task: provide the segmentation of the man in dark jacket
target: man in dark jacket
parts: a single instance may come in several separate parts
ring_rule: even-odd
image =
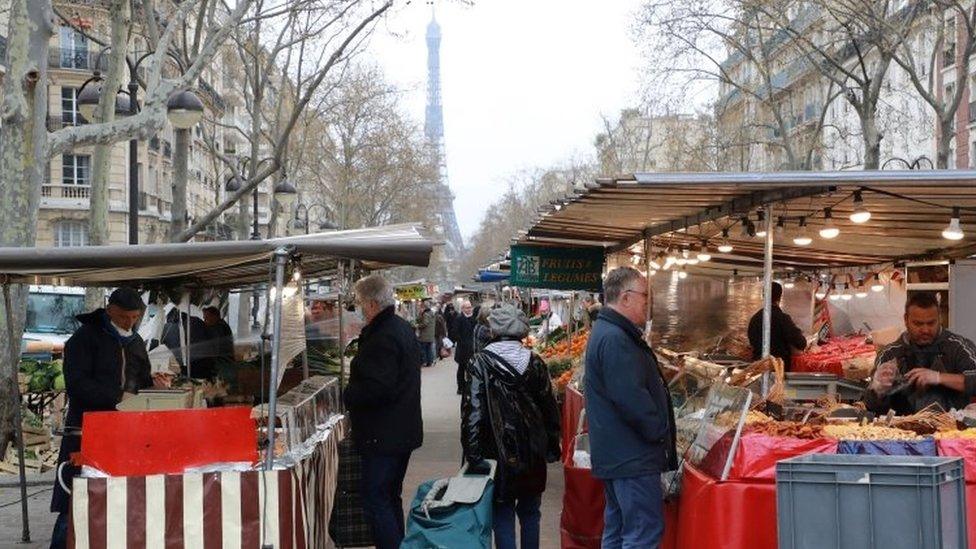
[[[404,520],[401,496],[403,481],[412,451],[421,446],[423,437],[420,397],[420,368],[423,361],[419,344],[410,323],[397,316],[394,309],[395,300],[392,286],[379,275],[371,275],[358,281],[355,286],[356,300],[366,323],[359,336],[359,350],[351,365],[349,382],[344,392],[344,401],[349,411],[353,439],[362,457],[362,490],[364,510],[372,531],[377,549],[397,549],[404,535]]]
[[[472,468],[483,468],[483,460],[490,459],[497,462],[493,526],[496,549],[516,549],[515,516],[520,520],[522,548],[538,547],[540,535],[540,506],[547,479],[546,463],[558,462],[560,451],[559,443],[560,417],[544,360],[522,345],[521,340],[530,332],[526,314],[511,304],[490,310],[488,321],[494,340],[477,353],[467,367],[471,379],[463,405],[462,436],[465,458]]]
[[[458,366],[457,373],[457,394],[463,394],[465,387],[465,369],[469,360],[474,356],[474,331],[477,321],[474,310],[470,301],[464,300],[461,306],[461,313],[456,316],[454,323],[454,330],[457,338],[456,343],[455,360]]]
[[[181,375],[195,379],[212,379],[215,375],[214,361],[210,337],[206,323],[197,316],[189,316],[175,307],[168,313],[161,337],[161,342],[167,346],[175,357],[181,368]],[[184,364],[183,353],[183,339],[180,332],[185,330],[189,321],[189,339],[188,344],[190,369]]]
[[[646,322],[650,297],[646,278],[633,268],[621,267],[610,272],[604,282],[606,305],[602,308],[592,329],[585,356],[585,397],[591,447],[592,474],[604,481],[606,501],[602,547],[611,549],[625,547],[657,547],[662,539],[664,524],[661,473],[677,468],[674,418],[670,397],[653,352],[643,339],[641,329]]]
[[[68,461],[70,454],[81,450],[81,432],[83,417],[86,412],[114,410],[124,396],[152,386],[151,369],[144,341],[134,330],[146,307],[136,290],[122,287],[110,294],[108,307],[77,316],[82,325],[65,343],[63,368],[68,399],[68,409],[58,462]],[[60,483],[55,480],[51,511],[59,513],[52,536],[52,548],[64,547],[66,543],[70,495],[62,489]],[[61,471],[61,478],[68,487],[80,469],[67,464]]]
[[[934,294],[928,292],[914,293],[906,303],[905,319],[906,331],[898,340],[878,351],[873,379],[864,394],[864,401],[869,410],[882,414],[892,410],[901,415],[911,415],[932,404],[938,404],[944,410],[961,409],[967,406],[976,394],[976,348],[972,341],[942,328],[939,303]]]
[[[780,306],[783,293],[783,288],[779,283],[773,282],[771,296],[772,300],[770,334],[770,354],[783,360],[786,370],[791,369],[791,360],[794,350],[803,351],[807,345],[806,337],[790,316],[783,311]],[[753,359],[758,360],[762,358],[763,339],[763,321],[764,311],[759,309],[750,320],[748,328],[748,337],[753,350]]]
[[[203,309],[204,321],[206,329],[212,357],[216,365],[230,363],[234,361],[234,339],[233,332],[228,323],[221,318],[220,311],[217,307],[210,306]]]

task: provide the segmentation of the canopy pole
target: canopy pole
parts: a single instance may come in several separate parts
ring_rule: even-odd
[[[646,341],[650,344],[651,338],[653,318],[653,290],[651,260],[652,247],[650,238],[645,237],[643,249],[644,253],[644,264],[647,282],[646,287],[647,296],[646,297],[646,314],[645,331],[644,336]]]
[[[762,355],[764,359],[770,357],[771,345],[772,286],[773,269],[774,223],[773,207],[771,203],[765,205],[765,245],[763,291],[763,298]],[[768,372],[762,376],[762,396],[764,397],[768,394],[770,387],[770,377]]]
[[[339,377],[340,399],[343,394],[345,383],[346,360],[345,359],[346,351],[344,311],[345,306],[344,299],[344,290],[346,285],[345,276],[345,261],[339,260],[337,267],[338,293],[337,299],[338,317],[338,345],[340,357],[340,370]]]
[[[22,542],[30,543],[30,533],[26,479],[23,432],[21,409],[21,397],[16,374],[19,370],[19,345],[15,346],[13,322],[15,317],[12,312],[10,295],[9,282],[5,279],[3,284],[4,304],[4,309],[7,315],[6,325],[8,341],[10,346],[10,367],[15,374],[13,378],[15,432],[18,457],[18,470],[20,485],[22,524]]]
[[[190,328],[191,320],[191,307],[190,292],[186,292],[186,297],[187,301],[186,306],[186,316],[187,316],[185,325],[181,324],[184,328],[186,341],[184,356],[185,363],[187,371],[187,377],[193,380],[191,365],[191,332]]]
[[[268,424],[269,445],[266,456],[265,470],[270,471],[273,467],[275,448],[275,437],[278,377],[280,366],[281,328],[282,314],[282,305],[285,271],[289,253],[287,249],[282,247],[277,249],[274,253],[275,269],[275,285],[272,350],[271,363],[271,369],[269,379],[269,401]]]

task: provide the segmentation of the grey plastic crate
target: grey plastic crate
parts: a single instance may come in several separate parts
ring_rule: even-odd
[[[942,457],[843,455],[811,454],[777,462],[776,468],[778,533],[779,549],[943,549],[967,547],[964,470],[962,459]]]

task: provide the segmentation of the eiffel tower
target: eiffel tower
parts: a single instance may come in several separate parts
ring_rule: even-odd
[[[438,165],[438,179],[433,186],[435,190],[431,206],[436,218],[432,224],[434,229],[445,242],[442,257],[439,258],[443,268],[437,276],[441,282],[453,284],[457,282],[456,266],[464,250],[464,244],[457,222],[454,206],[454,195],[450,188],[446,163],[440,78],[440,56],[441,30],[432,9],[432,17],[427,29],[426,37],[428,54],[427,59],[428,70],[427,99],[425,122],[425,135]]]

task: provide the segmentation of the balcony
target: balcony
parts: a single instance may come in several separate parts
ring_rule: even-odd
[[[970,123],[976,122],[976,101],[971,101],[973,102],[969,102],[969,112],[968,119]]]
[[[41,196],[45,198],[80,199],[86,199],[90,198],[91,190],[91,185],[73,184],[60,184],[44,183],[41,189]]]
[[[199,82],[199,89],[217,110],[226,111],[226,103],[220,94],[205,80],[201,79]]]
[[[53,68],[57,68],[79,70],[90,70],[94,68],[97,55],[93,52],[86,49],[56,48],[49,49],[49,66]]]

